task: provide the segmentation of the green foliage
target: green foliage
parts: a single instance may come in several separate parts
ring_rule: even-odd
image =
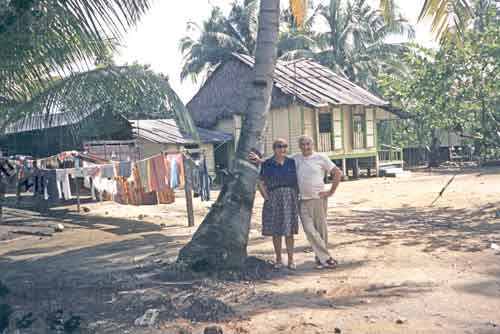
[[[115,42],[120,39],[125,28],[134,25],[149,7],[149,0],[69,0],[65,1],[53,0],[25,0],[21,1],[3,0],[0,9],[0,92],[5,98],[20,101],[25,101],[44,88],[51,80],[53,73],[63,74],[69,72],[76,72],[89,67],[95,59],[104,56],[115,49]]]
[[[441,129],[453,131],[474,142],[477,149],[481,149],[484,156],[490,148],[500,146],[500,100],[500,27],[498,17],[492,7],[490,12],[486,11],[482,19],[481,29],[471,29],[465,32],[461,41],[454,39],[446,40],[438,51],[415,47],[413,51],[406,54],[408,70],[404,76],[386,74],[380,78],[380,84],[386,97],[393,103],[412,113],[415,117],[407,127],[399,130],[401,133],[410,134],[420,142],[428,143],[431,132]]]
[[[320,12],[321,18],[326,22],[328,27],[327,31],[318,34],[318,42],[320,49],[315,58],[328,67],[370,90],[378,92],[377,76],[382,72],[399,73],[404,66],[401,61],[402,54],[407,51],[407,47],[400,43],[387,43],[387,36],[404,36],[413,37],[415,33],[413,28],[404,17],[398,13],[397,7],[392,7],[391,20],[387,21],[379,10],[371,7],[366,0],[354,0],[344,2],[340,0],[331,0],[328,6],[323,7]]]
[[[214,7],[209,17],[199,25],[193,22],[188,23],[188,31],[190,35],[180,39],[179,49],[183,55],[183,65],[181,73],[181,81],[189,77],[195,82],[201,74],[213,71],[218,64],[230,58],[233,52],[248,55],[254,55],[256,42],[258,18],[258,0],[234,1],[228,16],[224,16],[219,7]],[[313,37],[312,26],[319,7],[306,18],[303,27],[299,27],[290,11],[286,10],[281,13],[280,32],[278,44],[278,58],[289,60],[301,57],[312,57],[317,42]],[[192,38],[193,31],[196,37]]]
[[[278,58],[284,60],[291,60],[303,57],[316,59],[336,72],[369,89],[377,91],[377,76],[382,70],[396,72],[401,70],[401,56],[407,49],[402,43],[386,43],[387,36],[399,35],[414,36],[414,29],[398,12],[397,6],[391,7],[391,19],[386,21],[380,11],[368,5],[367,0],[354,0],[343,2],[339,0],[331,0],[328,6],[321,5],[310,9],[303,26],[298,26],[296,21],[290,10],[286,10],[281,13],[278,47]],[[232,52],[253,55],[255,46],[258,0],[247,0],[242,3],[238,2],[233,3],[230,13],[226,18],[218,7],[214,7],[208,19],[203,22],[201,26],[191,22],[187,28],[197,31],[197,39],[187,36],[180,40],[180,49],[184,57],[181,79],[189,77],[195,81],[200,74],[211,71],[220,63],[229,58]],[[315,32],[313,28],[319,17],[328,25],[325,32]]]
[[[181,100],[171,88],[167,77],[155,73],[147,67],[142,65],[116,66],[111,65],[86,72],[71,75],[55,82],[49,88],[35,96],[25,103],[19,103],[6,109],[2,114],[10,116],[5,124],[23,118],[27,115],[49,115],[45,117],[38,117],[39,122],[45,122],[53,115],[64,115],[69,121],[72,117],[89,116],[100,116],[104,113],[108,113],[110,117],[122,116],[128,119],[177,118],[180,128],[185,131],[196,134],[195,128]],[[10,130],[17,131],[24,126],[25,122],[19,122]],[[25,119],[25,121],[33,122],[33,120]],[[109,126],[107,123],[102,126]]]

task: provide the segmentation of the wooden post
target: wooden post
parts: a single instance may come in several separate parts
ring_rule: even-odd
[[[342,160],[342,166],[343,178],[344,180],[348,180],[347,167],[347,160],[348,159],[344,158]]]
[[[7,186],[3,181],[3,176],[0,176],[0,221],[2,220],[3,216],[3,204],[5,196],[5,194],[7,190]]]
[[[195,226],[194,219],[193,198],[192,197],[191,183],[192,181],[190,177],[186,177],[186,171],[184,174],[185,179],[184,186],[186,202],[188,221],[188,226],[193,228],[194,224]],[[186,158],[183,153],[183,158],[184,166],[186,166]]]
[[[353,177],[354,179],[358,179],[359,177],[359,159],[355,158],[357,159],[354,159],[353,173]]]
[[[16,172],[16,206],[17,208],[20,204],[21,198],[21,188],[20,184],[21,178],[21,170],[18,169]]]
[[[80,178],[76,177],[74,178],[75,182],[76,192],[77,208],[77,212],[80,213],[80,188],[79,181],[80,183]],[[76,159],[75,157],[74,167],[79,169],[80,167],[80,161],[78,157]]]
[[[77,212],[80,213],[80,186],[79,184],[80,180],[79,178],[75,178],[76,188],[76,192],[77,208]]]

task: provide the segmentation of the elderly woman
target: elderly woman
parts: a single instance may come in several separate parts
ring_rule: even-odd
[[[265,200],[263,208],[262,219],[262,234],[265,236],[272,236],[276,257],[276,267],[279,268],[283,266],[281,251],[282,251],[282,239],[284,236],[288,257],[288,268],[293,270],[295,267],[293,256],[294,240],[294,235],[298,233],[298,189],[295,163],[293,159],[287,157],[287,151],[288,145],[285,139],[276,139],[273,144],[274,155],[270,158],[264,161],[261,167],[260,181],[258,185],[258,189]]]

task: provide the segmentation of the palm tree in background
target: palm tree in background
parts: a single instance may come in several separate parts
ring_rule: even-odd
[[[181,81],[189,77],[195,82],[204,73],[210,74],[218,64],[230,58],[233,52],[253,56],[255,51],[258,20],[259,0],[245,0],[241,3],[234,2],[227,18],[218,7],[213,7],[208,19],[199,24],[192,22],[188,22],[188,31],[195,33],[197,37],[186,36],[180,40],[179,48],[183,56],[183,65],[181,73]],[[316,9],[310,16],[304,18],[304,22],[298,24],[297,19],[292,15],[291,10],[284,10],[280,16],[280,32],[278,46],[278,58],[288,60],[303,57],[310,57],[316,46],[316,41],[313,37],[312,29],[317,11]]]
[[[426,19],[431,19],[431,30],[437,39],[446,38],[453,36],[460,37],[470,24],[474,16],[474,12],[471,5],[472,0],[425,0],[419,16],[419,21]],[[379,0],[379,7],[385,19],[389,22],[394,18],[397,11],[396,0]],[[488,0],[480,2],[493,2]]]
[[[328,6],[323,7],[320,12],[320,17],[327,23],[328,29],[318,35],[318,44],[321,50],[315,57],[320,63],[329,67],[337,73],[341,74],[353,81],[371,90],[377,91],[376,78],[381,71],[396,71],[402,68],[401,56],[407,49],[404,43],[387,43],[388,37],[413,38],[415,34],[414,29],[402,15],[396,14],[389,22],[385,20],[381,12],[368,5],[366,0],[356,0],[344,2],[340,0],[331,0]]]
[[[213,7],[209,18],[200,25],[194,22],[188,22],[188,29],[199,36],[195,39],[189,36],[182,38],[179,45],[180,50],[183,55],[183,66],[181,72],[181,81],[189,77],[195,82],[200,74],[206,72],[210,72],[220,63],[230,57],[233,52],[249,55],[253,55],[255,50],[257,29],[257,19],[259,4],[257,0],[245,0],[242,4],[236,2],[232,4],[232,9],[226,18],[219,7]]]

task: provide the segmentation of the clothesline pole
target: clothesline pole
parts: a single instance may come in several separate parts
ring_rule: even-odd
[[[186,203],[188,220],[188,227],[192,227],[195,226],[194,219],[193,201],[191,187],[191,181],[189,177],[186,177],[186,172],[184,175],[185,179],[184,186]],[[185,154],[182,154],[184,165],[185,167],[186,165],[186,158]]]
[[[75,178],[76,188],[76,194],[77,208],[77,212],[80,213],[80,189],[79,178]]]
[[[77,211],[79,214],[80,212],[80,183],[79,185],[80,180],[78,177],[74,177],[76,190]],[[79,157],[75,157],[74,162],[74,167],[78,168],[78,169],[82,167],[81,164],[80,159]]]

